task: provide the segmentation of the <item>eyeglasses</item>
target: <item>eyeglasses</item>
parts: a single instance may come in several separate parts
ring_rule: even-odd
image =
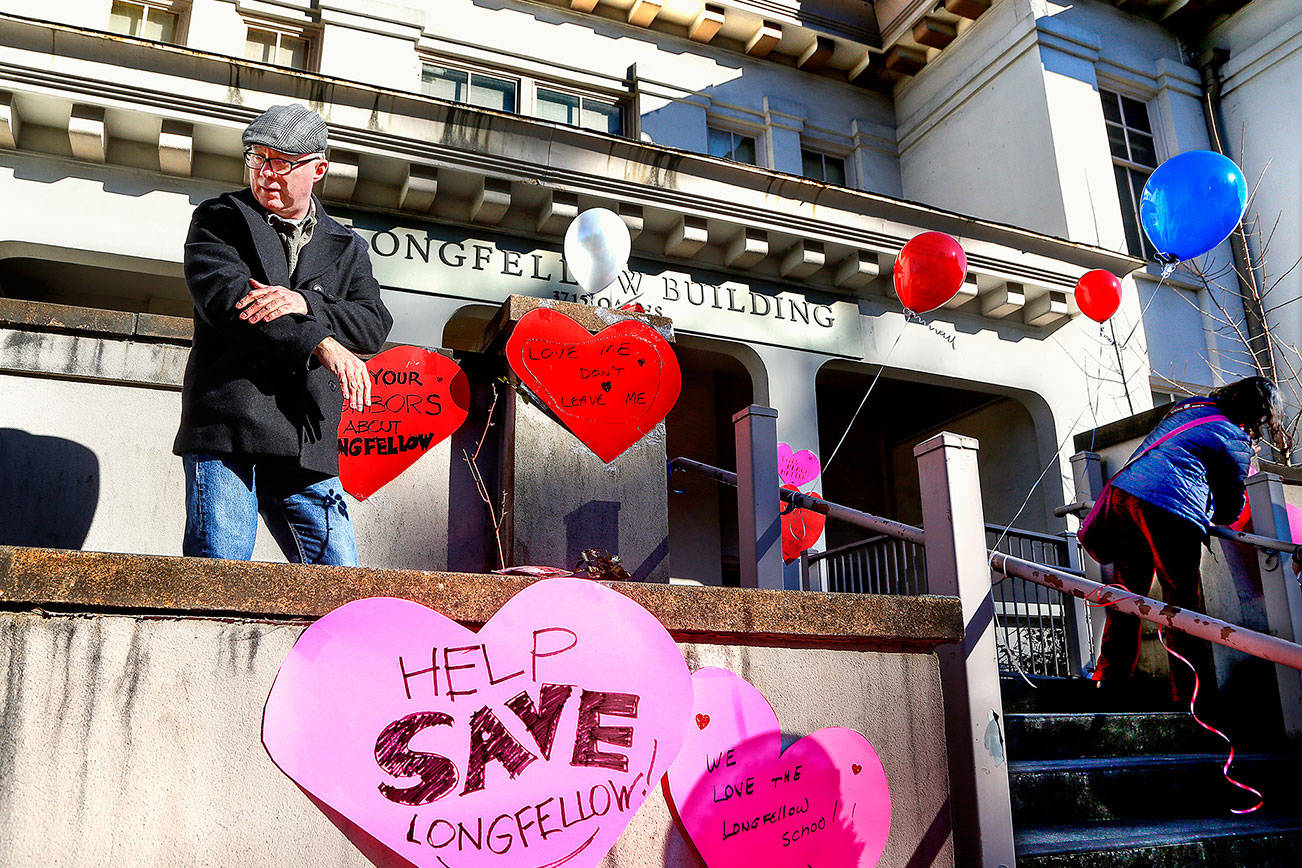
[[[244,162],[248,167],[256,172],[261,171],[264,166],[269,166],[272,172],[280,177],[286,175],[298,166],[320,159],[322,155],[316,154],[297,160],[291,160],[275,157],[268,157],[248,149],[244,154]]]

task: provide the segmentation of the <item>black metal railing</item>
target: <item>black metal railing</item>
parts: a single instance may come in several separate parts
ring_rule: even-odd
[[[1048,677],[1066,677],[1072,674],[1069,659],[1069,637],[1070,596],[1016,577],[992,571],[991,579],[994,593],[997,655],[1001,671]],[[1027,561],[1065,570],[1071,570],[1067,540],[1063,537],[1003,526],[986,524],[987,548]]]
[[[1068,596],[1017,578],[993,573],[997,652],[1002,670],[1040,676],[1067,677],[1071,672],[1069,657]],[[837,592],[911,595],[928,593],[925,550],[922,544],[881,534],[805,557],[805,570],[820,570],[826,590]],[[987,548],[1032,562],[1062,569],[1070,569],[1067,541],[1062,537],[998,525],[986,524]]]
[[[883,534],[826,551],[809,555],[805,560],[806,570],[816,567],[822,571],[827,590],[836,592],[914,595],[928,593],[924,545]]]

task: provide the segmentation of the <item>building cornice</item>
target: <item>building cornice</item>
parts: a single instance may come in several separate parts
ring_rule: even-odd
[[[4,16],[0,18],[0,88],[10,92],[10,113],[21,119],[24,102],[41,106],[42,117],[77,118],[76,106],[99,112],[101,140],[111,134],[103,113],[121,111],[157,119],[160,148],[167,129],[180,142],[202,140],[234,172],[238,172],[239,132],[263,106],[289,98],[310,102],[327,114],[332,126],[332,172],[326,196],[354,207],[424,219],[489,226],[506,233],[556,238],[581,207],[603,204],[619,208],[636,231],[636,255],[699,264],[749,277],[783,281],[792,251],[819,248],[798,267],[802,283],[852,295],[889,296],[893,257],[911,236],[929,229],[957,236],[968,250],[975,296],[1006,293],[1011,282],[1027,303],[1047,295],[1057,315],[1036,318],[1036,326],[1062,322],[1070,310],[1070,289],[1083,271],[1100,267],[1124,274],[1141,264],[1125,255],[876,194],[825,185],[806,179],[658,145],[607,136],[524,117],[469,108],[418,95],[167,46],[159,46]],[[763,234],[769,256],[730,261],[728,252],[737,236]],[[1003,317],[1021,317],[1021,308],[977,303],[971,309],[998,309]],[[41,31],[55,52],[31,53],[32,37]],[[123,80],[122,67],[133,67],[133,80]],[[143,51],[153,62],[138,64]]]

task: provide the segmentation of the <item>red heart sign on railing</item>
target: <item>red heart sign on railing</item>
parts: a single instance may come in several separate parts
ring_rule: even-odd
[[[668,342],[646,323],[631,319],[618,322],[593,335],[572,319],[550,308],[537,308],[519,319],[505,349],[513,372],[539,398],[572,433],[606,463],[610,463],[658,424],[675,404],[681,388],[680,367]]]
[[[794,561],[805,551],[814,545],[822,534],[827,516],[809,509],[797,508],[784,513],[780,516],[783,559],[788,562]],[[791,484],[781,486],[785,489],[798,492],[798,487]],[[822,499],[817,492],[808,492],[809,496]],[[782,509],[787,510],[790,506],[783,502]]]
[[[366,362],[372,390],[370,403],[360,413],[344,408],[338,431],[341,482],[346,492],[363,501],[411,466],[416,460],[456,431],[467,417],[470,400],[469,381],[455,361],[435,352],[412,346],[400,346],[381,353]]]

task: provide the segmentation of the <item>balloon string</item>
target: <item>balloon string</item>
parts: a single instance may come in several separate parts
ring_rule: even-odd
[[[1190,702],[1190,712],[1194,719],[1200,726],[1224,740],[1229,747],[1228,755],[1222,770],[1223,776],[1231,784],[1257,796],[1259,801],[1251,807],[1244,809],[1229,809],[1234,814],[1248,814],[1256,811],[1264,805],[1264,798],[1261,792],[1236,780],[1229,775],[1229,770],[1234,760],[1235,750],[1231,739],[1219,730],[1204,722],[1196,713],[1195,707],[1200,685],[1199,677],[1196,669],[1190,661],[1175,651],[1167,643],[1160,625],[1158,631],[1159,640],[1168,653],[1188,666],[1194,677],[1194,686]]]
[[[1178,265],[1178,261],[1169,261],[1163,267],[1159,281],[1155,287],[1148,300],[1141,309],[1140,314],[1130,332],[1120,346],[1124,349],[1128,344],[1143,321],[1144,316],[1148,308],[1156,298],[1160,289]],[[1113,342],[1115,346],[1115,336]]]
[[[878,370],[851,418],[827,462],[822,465],[819,476],[824,476],[831,464],[835,459],[840,449],[881,376],[903,335],[905,330],[901,329],[890,349],[882,361]],[[906,310],[906,316],[913,312]]]
[[[1169,655],[1185,664],[1194,676],[1194,685],[1189,705],[1190,714],[1198,725],[1224,740],[1230,749],[1221,773],[1229,783],[1258,797],[1257,803],[1250,808],[1242,809],[1230,808],[1232,814],[1247,814],[1259,810],[1264,804],[1264,797],[1261,792],[1232,778],[1229,774],[1229,770],[1234,760],[1236,752],[1231,739],[1221,731],[1203,721],[1196,712],[1196,703],[1200,689],[1200,679],[1196,668],[1188,659],[1171,648],[1166,640],[1162,627],[1158,626],[1158,639]],[[1093,607],[1108,607],[1121,601],[1124,597],[1103,601],[1102,596],[1103,591],[1109,588],[1116,588],[1131,597],[1139,596],[1122,585],[1112,583],[1106,585],[1102,585],[1085,595],[1084,599],[1087,605]]]

